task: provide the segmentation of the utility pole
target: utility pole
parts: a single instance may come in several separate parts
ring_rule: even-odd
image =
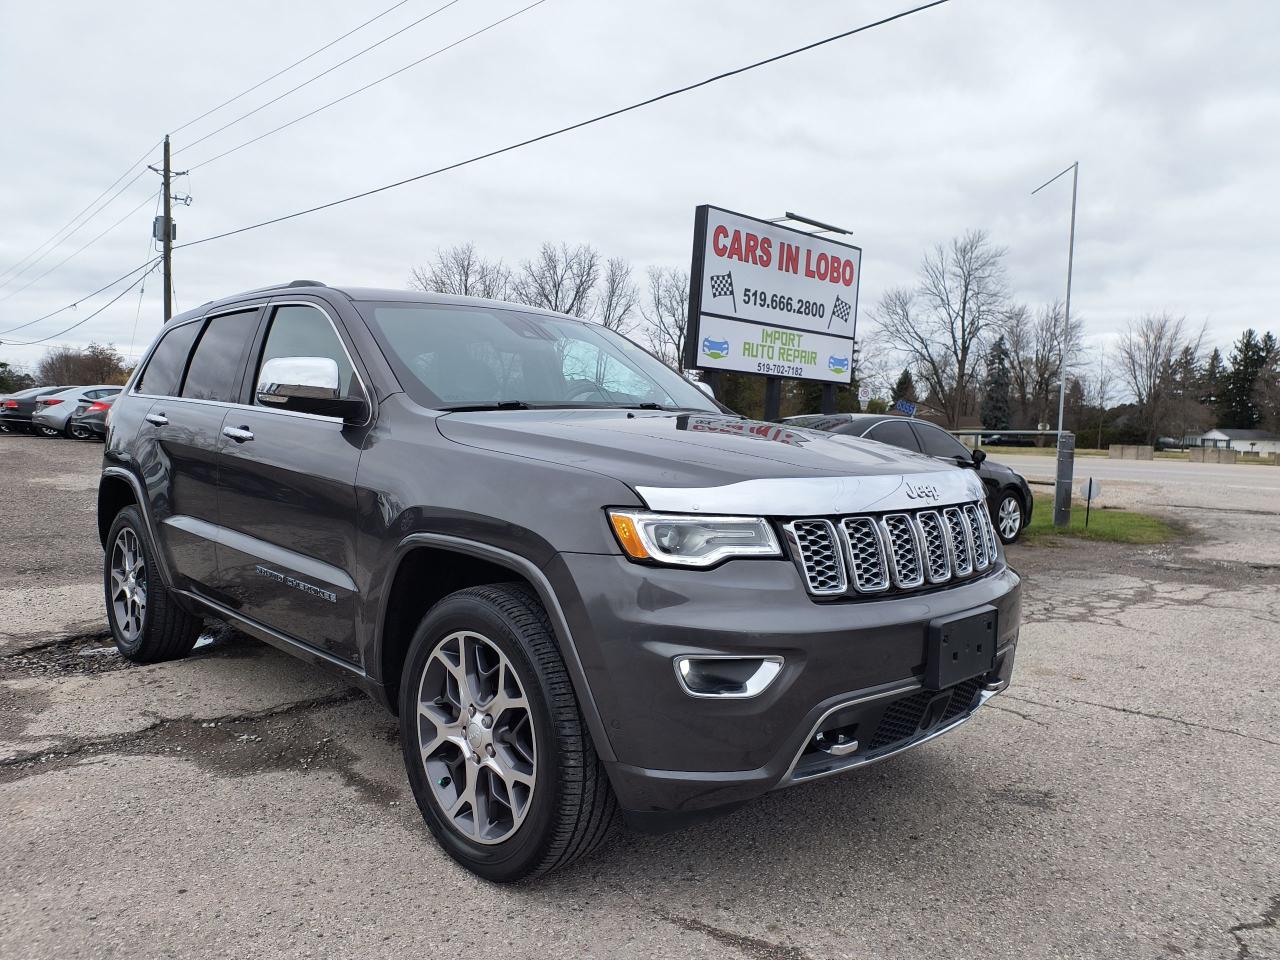
[[[1059,375],[1060,383],[1057,432],[1058,462],[1055,496],[1054,525],[1061,527],[1068,527],[1070,519],[1070,504],[1074,454],[1074,436],[1068,437],[1063,430],[1065,395],[1067,334],[1070,328],[1070,314],[1078,183],[1078,160],[1032,192],[1032,196],[1071,170],[1073,179],[1064,324],[1061,340],[1060,369]]]
[[[172,247],[174,230],[171,212],[171,172],[170,139],[166,133],[163,144],[163,169],[162,174],[163,218],[162,254],[163,286],[163,317],[166,324],[172,316]]]

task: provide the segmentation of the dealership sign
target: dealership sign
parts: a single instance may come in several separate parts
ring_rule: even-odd
[[[695,368],[718,369],[847,384],[851,381],[861,256],[859,248],[703,204],[697,208],[685,366]]]

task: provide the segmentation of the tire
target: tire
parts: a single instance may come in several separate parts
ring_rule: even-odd
[[[62,436],[62,431],[56,428],[41,426],[35,426],[34,431],[40,436],[48,438],[58,437]]]
[[[154,561],[155,551],[137,507],[129,506],[122,509],[113,520],[106,542],[107,546],[104,558],[104,589],[108,620],[117,648],[123,657],[137,663],[152,663],[181,658],[191,651],[200,633],[203,620],[182,610],[162,582]],[[141,605],[137,603],[137,586],[141,586]],[[135,559],[129,562],[130,553]]]
[[[409,781],[424,821],[442,847],[454,860],[485,879],[500,882],[528,880],[570,863],[601,845],[617,818],[617,802],[587,730],[544,608],[531,590],[522,584],[494,584],[460,590],[438,602],[422,621],[409,647],[399,694],[401,743]],[[486,690],[499,690],[510,707],[493,709],[499,694],[486,698]]]
[[[85,427],[70,420],[65,429],[65,433],[68,438],[78,440],[86,440],[93,439],[92,433]]]
[[[1016,542],[1021,534],[1025,521],[1025,508],[1019,495],[1011,491],[1004,491],[999,496],[993,518],[995,529],[1003,544],[1011,544]]]

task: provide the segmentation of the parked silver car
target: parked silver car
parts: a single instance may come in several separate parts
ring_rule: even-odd
[[[87,430],[73,420],[74,415],[84,412],[96,400],[117,395],[122,390],[119,385],[99,385],[73,387],[38,398],[32,418],[32,428],[38,434],[49,437],[63,435],[78,439],[88,439],[92,436]]]

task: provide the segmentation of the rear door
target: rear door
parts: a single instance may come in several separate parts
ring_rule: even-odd
[[[224,425],[220,451],[220,513],[223,529],[219,543],[220,588],[242,613],[282,634],[348,662],[359,662],[355,640],[356,472],[368,425],[350,426],[335,418],[273,409],[257,403],[254,387],[263,361],[277,357],[330,357],[337,363],[346,391],[368,397],[341,324],[323,305],[311,302],[272,303],[250,358],[239,405],[231,409]]]
[[[864,434],[866,438],[893,445],[909,451],[919,453],[921,449],[917,438],[908,420],[904,418],[886,420],[876,423]]]
[[[230,404],[237,396],[245,357],[259,320],[258,306],[222,313],[171,329],[157,347],[138,384],[137,393],[153,400],[140,431],[138,447],[155,526],[176,574],[186,581],[184,585],[207,595],[214,594],[217,580],[218,491],[219,474],[217,457],[223,422]]]

